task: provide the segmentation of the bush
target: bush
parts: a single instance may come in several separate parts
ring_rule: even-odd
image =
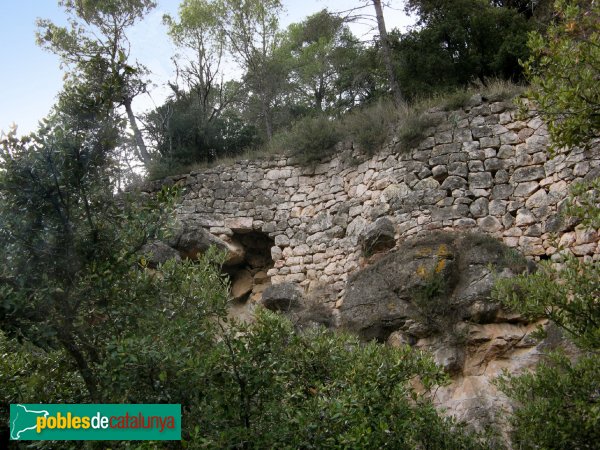
[[[4,332],[0,331],[0,444],[8,445],[9,437],[9,405],[17,403],[78,403],[87,398],[85,386],[82,380],[71,363],[66,352],[59,350],[45,351],[26,342],[20,343],[17,339],[8,337]]]
[[[343,136],[339,126],[336,122],[324,116],[309,116],[297,121],[288,132],[281,135],[280,138],[287,151],[298,164],[306,165],[315,164],[321,161],[325,158],[332,156],[335,145],[340,141]]]
[[[590,144],[590,140],[600,137],[600,90],[597,83],[600,78],[600,33],[597,26],[600,21],[600,4],[596,2],[557,0],[555,4],[555,18],[544,34],[534,32],[529,35],[528,46],[531,51],[531,56],[524,64],[524,71],[532,86],[527,95],[539,105],[540,113],[548,124],[548,129],[554,143],[558,147]]]
[[[428,135],[428,131],[431,127],[436,125],[438,123],[432,121],[427,115],[416,112],[415,113],[407,116],[402,120],[400,122],[397,134],[399,141],[401,151],[409,151],[420,143]]]
[[[354,142],[358,144],[360,150],[368,155],[371,155],[380,150],[388,137],[392,128],[396,124],[398,116],[398,112],[390,101],[379,101],[374,105],[352,111],[342,118],[342,128],[345,135],[350,137]]]
[[[511,421],[514,428],[513,440],[521,449],[538,448],[580,449],[595,448],[600,440],[600,410],[598,404],[598,397],[600,390],[600,291],[600,261],[582,261],[572,256],[566,259],[560,268],[545,261],[539,265],[536,273],[498,281],[492,294],[508,308],[517,311],[527,319],[534,320],[541,318],[549,319],[567,334],[579,348],[580,354],[576,361],[572,361],[559,352],[550,353],[548,360],[540,364],[533,373],[514,376],[505,373],[498,381],[498,386],[518,404]],[[566,209],[581,221],[582,227],[597,224],[599,206],[588,194],[595,187],[593,183],[575,187],[569,200],[571,207]],[[540,328],[537,336],[544,336],[545,330]]]
[[[527,449],[551,448],[556,449],[596,449],[600,438],[600,417],[598,403],[598,394],[600,390],[600,356],[596,354],[585,355],[573,363],[562,353],[551,353],[547,359],[538,366],[534,372],[521,375],[512,375],[506,372],[496,381],[502,391],[517,402],[518,406],[511,418],[513,443],[516,448]]]
[[[152,165],[148,168],[150,177],[155,180],[166,176],[185,173],[185,168],[194,164],[211,162],[218,159],[236,156],[257,145],[259,141],[256,127],[246,123],[234,112],[228,111],[209,119],[211,111],[203,111],[204,107],[197,97],[192,93],[181,93],[178,98],[170,99],[163,105],[146,115],[146,130],[154,144],[155,150]]]

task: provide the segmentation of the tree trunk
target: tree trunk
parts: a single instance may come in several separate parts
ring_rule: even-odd
[[[73,359],[82,378],[90,396],[90,400],[95,403],[102,403],[102,397],[97,388],[97,381],[84,356],[74,342],[74,337],[67,331],[64,330],[59,333],[59,339],[63,347]]]
[[[376,12],[376,16],[380,37],[381,48],[386,69],[388,73],[388,77],[393,98],[396,107],[398,107],[402,104],[403,100],[397,80],[394,72],[390,46],[383,15],[381,0],[372,0]]]
[[[137,148],[138,148],[139,156],[145,166],[148,167],[151,162],[151,157],[148,152],[141,133],[137,125],[137,122],[131,106],[131,99],[128,98],[123,101],[123,104],[126,110],[130,125],[133,131],[136,144]]]
[[[266,102],[264,100],[260,103],[262,103],[262,111],[264,116],[266,131],[267,136],[267,140],[270,141],[272,137],[273,132],[272,131],[272,123],[270,115],[270,110]]]

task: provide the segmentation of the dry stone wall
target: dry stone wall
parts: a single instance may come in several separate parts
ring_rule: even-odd
[[[559,213],[572,183],[600,176],[600,144],[586,150],[578,148],[559,150],[550,158],[548,131],[541,119],[534,115],[522,121],[510,102],[486,102],[474,96],[469,106],[457,111],[430,110],[429,116],[434,124],[423,140],[412,150],[404,152],[398,138],[394,138],[377,154],[356,165],[362,153],[349,142],[341,143],[335,157],[314,167],[299,167],[284,157],[267,161],[240,161],[230,166],[220,166],[165,180],[185,187],[183,199],[177,214],[182,221],[204,228],[216,236],[228,237],[249,232],[262,232],[274,241],[271,251],[274,266],[267,271],[272,283],[294,282],[309,292],[319,292],[323,300],[338,308],[342,305],[347,277],[365,263],[364,236],[378,227],[378,219],[385,217],[393,226],[395,242],[430,230],[479,231],[492,235],[534,260],[547,259],[559,260],[562,252],[569,251],[582,258],[599,258],[600,250],[597,230],[583,230],[561,220]],[[152,192],[164,181],[146,187]]]

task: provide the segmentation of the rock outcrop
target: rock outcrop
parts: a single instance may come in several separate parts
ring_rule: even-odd
[[[439,364],[452,375],[452,383],[436,391],[436,401],[454,415],[475,424],[501,423],[495,412],[510,406],[491,382],[504,368],[514,373],[535,366],[546,348],[559,341],[561,337],[539,343],[529,337],[540,323],[530,323],[490,302],[490,290],[496,277],[511,276],[523,270],[532,270],[535,262],[547,259],[559,264],[566,252],[587,260],[600,260],[599,230],[588,230],[561,215],[571,184],[600,176],[600,142],[585,148],[559,149],[550,156],[548,131],[539,116],[520,117],[509,102],[484,102],[479,96],[459,111],[430,110],[436,121],[416,148],[408,149],[392,134],[384,149],[368,158],[349,142],[340,143],[336,156],[313,167],[296,167],[289,158],[281,157],[266,161],[242,161],[148,184],[142,189],[153,193],[164,183],[176,183],[184,187],[183,200],[176,213],[182,225],[170,245],[179,250],[181,257],[193,257],[213,244],[230,254],[225,270],[231,277],[235,313],[247,319],[256,304],[284,313],[298,324],[339,326],[389,345],[408,345],[431,350]]]
[[[547,127],[538,116],[519,117],[510,102],[487,102],[475,97],[465,108],[457,111],[431,110],[439,124],[425,130],[425,138],[414,148],[406,150],[394,135],[379,153],[367,158],[349,142],[340,143],[336,156],[314,167],[298,167],[285,157],[262,161],[242,161],[148,184],[144,189],[154,192],[162,183],[177,183],[185,187],[178,217],[190,229],[203,229],[217,237],[227,236],[234,240],[248,233],[259,233],[272,241],[268,254],[271,266],[266,273],[273,284],[288,282],[299,284],[307,292],[325,284],[336,292],[325,300],[333,306],[343,302],[347,277],[363,265],[372,252],[381,252],[405,238],[434,230],[483,232],[496,238],[533,260],[552,259],[560,262],[564,251],[583,258],[600,258],[600,246],[597,230],[584,230],[560,216],[570,184],[597,176],[600,171],[600,144],[586,148],[559,149],[550,157]],[[204,245],[193,240],[179,247],[203,249]]]
[[[180,261],[181,257],[178,251],[166,244],[160,241],[154,241],[143,246],[139,253],[147,258],[148,267],[153,269],[171,259],[178,261]]]
[[[494,321],[500,307],[489,300],[495,278],[510,276],[527,269],[526,259],[493,238],[480,234],[465,234],[434,232],[421,237],[407,239],[397,248],[375,263],[351,275],[348,281],[345,298],[340,310],[341,326],[357,333],[367,340],[376,339],[384,343],[393,332],[402,331],[406,336],[404,340],[414,342],[431,335],[457,335],[464,332],[463,323],[490,323]]]
[[[264,307],[273,311],[280,311],[287,312],[300,309],[301,307],[301,301],[303,294],[296,284],[290,283],[282,283],[277,285],[272,285],[266,288],[262,296],[262,303]]]
[[[532,265],[514,250],[487,235],[433,232],[422,236],[408,239],[383,258],[350,276],[343,304],[340,309],[340,326],[358,334],[365,340],[377,339],[390,345],[407,345],[431,351],[437,363],[452,376],[453,383],[436,391],[436,401],[454,415],[477,426],[493,424],[502,425],[501,411],[511,407],[507,399],[497,390],[492,381],[505,368],[514,373],[534,366],[540,358],[540,350],[547,342],[539,343],[529,336],[539,324],[529,323],[518,316],[505,311],[489,297],[497,277],[509,277],[533,269]]]

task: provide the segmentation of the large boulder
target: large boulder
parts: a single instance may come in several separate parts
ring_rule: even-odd
[[[526,269],[526,262],[502,243],[486,235],[434,232],[423,236],[407,240],[400,247],[372,265],[352,275],[348,280],[346,294],[340,310],[342,327],[355,332],[367,340],[374,339],[384,342],[392,332],[399,330],[418,338],[433,334],[453,333],[456,323],[463,321],[491,321],[500,308],[488,299],[496,274],[506,276]]]
[[[231,287],[231,295],[235,301],[242,301],[249,296],[254,286],[254,282],[253,277],[249,271],[245,270],[241,270],[235,274],[232,280]]]
[[[270,285],[265,289],[262,295],[262,303],[264,307],[273,311],[287,312],[301,309],[303,294],[300,288],[296,284],[290,283],[280,283],[282,284]]]
[[[360,235],[359,240],[363,253],[367,257],[379,252],[387,250],[395,246],[395,229],[394,225],[390,219],[384,217],[378,219],[372,224],[367,227]]]
[[[226,243],[210,233],[201,226],[191,222],[178,222],[174,229],[172,237],[169,239],[168,244],[179,251],[182,257],[194,259],[200,254],[204,253],[210,246],[216,246],[218,249],[228,251],[228,247]]]
[[[172,247],[178,250],[183,258],[195,259],[198,255],[207,251],[209,247],[214,246],[218,249],[227,253],[224,263],[225,266],[232,266],[240,264],[245,261],[246,251],[243,245],[236,240],[224,235],[225,241],[207,231],[205,228],[192,222],[178,222],[168,243]]]
[[[242,244],[235,240],[227,237],[227,240],[223,241],[226,247],[227,251],[227,257],[224,263],[225,266],[233,266],[238,265],[244,262],[246,257],[246,250]]]
[[[284,314],[290,319],[298,331],[319,327],[332,328],[335,324],[331,306],[327,302],[329,295],[327,287],[320,289],[318,295],[315,291],[305,293],[299,286],[293,283],[283,283],[275,285],[270,285],[265,288],[262,294],[262,305],[268,309]]]
[[[139,252],[146,258],[148,267],[153,268],[153,269],[171,259],[178,261],[182,260],[181,259],[179,252],[163,242],[159,241],[155,241],[144,245]]]

